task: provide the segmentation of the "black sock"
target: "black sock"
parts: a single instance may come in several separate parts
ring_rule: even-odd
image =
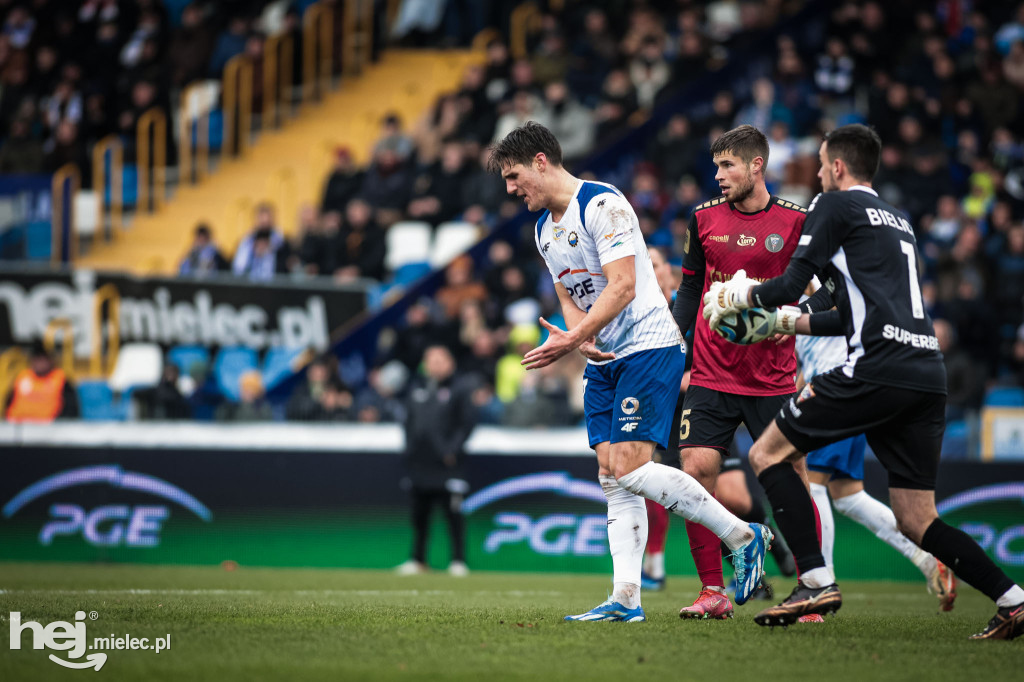
[[[820,549],[816,530],[815,515],[812,501],[802,481],[791,464],[783,461],[762,471],[758,478],[764,489],[771,505],[774,519],[787,541],[801,572],[806,572],[826,565]]]
[[[741,517],[744,521],[767,525],[767,518],[766,511],[758,495],[752,493],[751,498],[752,504],[748,512]]]
[[[1014,585],[1014,581],[1004,573],[969,535],[937,518],[924,533],[920,546],[952,569],[957,576],[995,601]]]

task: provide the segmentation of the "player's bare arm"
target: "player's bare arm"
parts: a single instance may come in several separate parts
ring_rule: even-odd
[[[577,327],[586,316],[586,312],[582,310],[574,303],[565,286],[560,283],[555,283],[554,286],[566,324],[567,329],[571,330]],[[602,362],[615,359],[615,354],[603,352],[596,348],[595,337],[591,337],[582,342],[578,349],[581,354],[588,359],[598,362]],[[542,324],[546,324],[547,320],[542,320]]]
[[[601,268],[608,281],[607,285],[582,320],[568,331],[562,331],[541,318],[541,323],[549,332],[549,337],[545,343],[527,353],[521,364],[530,369],[538,369],[550,364],[566,354],[578,348],[589,339],[593,338],[635,298],[635,257],[629,256],[608,263]]]

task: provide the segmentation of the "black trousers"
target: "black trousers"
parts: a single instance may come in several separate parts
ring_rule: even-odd
[[[435,503],[441,507],[447,519],[452,551],[451,561],[465,561],[465,541],[464,518],[461,512],[463,496],[443,490],[427,490],[414,487],[411,490],[411,505],[414,535],[412,559],[426,564],[426,551],[431,510]]]

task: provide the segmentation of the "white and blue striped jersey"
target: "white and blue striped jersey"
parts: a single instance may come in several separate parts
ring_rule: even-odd
[[[811,379],[840,365],[845,364],[848,358],[848,345],[845,336],[813,336],[800,334],[796,336],[795,353],[805,382],[809,383]],[[803,303],[808,297],[804,294],[799,302]]]
[[[657,282],[646,244],[640,231],[637,216],[625,197],[614,187],[604,183],[581,181],[560,223],[554,222],[549,211],[545,211],[538,221],[535,234],[537,246],[554,280],[564,286],[575,304],[585,312],[589,310],[609,282],[603,272],[603,265],[628,256],[635,257],[635,299],[597,334],[596,345],[601,351],[614,353],[620,359],[636,352],[682,344],[681,334]]]

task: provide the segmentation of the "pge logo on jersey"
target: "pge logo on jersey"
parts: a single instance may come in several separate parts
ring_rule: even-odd
[[[64,501],[55,501],[47,508],[49,520],[43,525],[38,536],[39,544],[49,546],[59,537],[80,535],[88,544],[99,547],[116,547],[149,548],[159,546],[161,529],[171,515],[172,506],[165,504],[109,504],[88,508]],[[10,519],[32,502],[49,495],[57,495],[79,486],[107,485],[114,489],[132,492],[135,498],[141,493],[154,497],[160,502],[167,501],[184,508],[205,522],[213,520],[209,509],[189,493],[166,481],[144,473],[125,471],[116,465],[94,465],[63,471],[44,478],[26,487],[5,504],[2,510],[3,518]]]

